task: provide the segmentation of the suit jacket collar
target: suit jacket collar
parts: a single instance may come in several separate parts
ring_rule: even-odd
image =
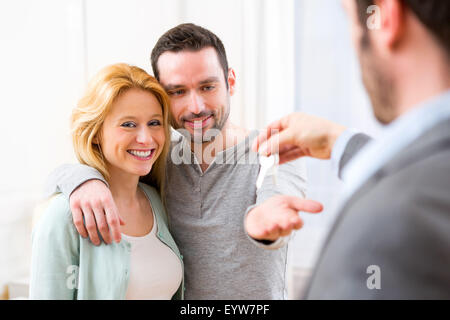
[[[382,167],[370,178],[349,198],[339,214],[336,222],[342,218],[342,216],[351,204],[367,192],[384,178],[396,173],[401,170],[438,152],[441,150],[450,148],[450,119],[440,122],[414,141],[401,151]]]

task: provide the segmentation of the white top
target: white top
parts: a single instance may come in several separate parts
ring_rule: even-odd
[[[180,286],[182,279],[182,267],[181,262],[175,253],[169,247],[156,237],[157,231],[157,222],[153,213],[154,221],[152,229],[147,235],[140,237],[129,236],[122,233],[122,237],[131,244],[130,265],[130,270],[129,281],[126,296],[126,300],[170,300]]]

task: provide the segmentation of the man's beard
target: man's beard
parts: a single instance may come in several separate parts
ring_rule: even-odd
[[[230,106],[228,105],[220,108],[218,112],[210,111],[205,111],[198,114],[191,114],[180,119],[182,125],[172,120],[172,127],[179,132],[193,143],[199,144],[212,142],[222,131],[228,119],[230,111]],[[213,123],[212,127],[206,130],[200,129],[198,131],[194,128],[194,134],[192,134],[187,130],[183,124],[187,121],[198,118],[204,118],[212,116],[213,120]]]
[[[396,118],[395,105],[395,87],[391,76],[384,70],[382,61],[375,55],[370,43],[369,35],[366,29],[360,44],[360,49],[359,58],[362,76],[362,80],[371,101],[374,115],[379,122],[383,124],[388,124]]]

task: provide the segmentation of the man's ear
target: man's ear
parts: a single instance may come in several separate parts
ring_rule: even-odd
[[[401,42],[404,31],[405,17],[405,9],[404,5],[401,0],[376,0],[375,3],[380,9],[380,30],[378,30],[378,37],[387,48],[392,49],[394,48]]]
[[[229,68],[228,71],[228,78],[227,76],[229,91],[230,96],[232,96],[234,93],[235,92],[236,78],[234,70],[231,68]]]

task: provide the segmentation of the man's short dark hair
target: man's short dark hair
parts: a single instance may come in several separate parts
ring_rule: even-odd
[[[159,72],[157,64],[159,58],[163,53],[168,51],[172,52],[187,51],[198,51],[204,48],[211,47],[215,49],[220,63],[224,73],[225,81],[228,88],[228,64],[225,49],[221,40],[212,32],[206,29],[191,23],[187,23],[185,24],[181,24],[171,29],[160,37],[152,51],[151,56],[151,62],[153,71],[155,78],[159,80]]]
[[[399,0],[406,8],[412,11],[421,22],[434,36],[446,52],[450,59],[450,0]],[[375,4],[375,0],[354,0],[357,4],[359,19],[361,23],[365,26],[368,17],[367,8],[371,5]]]

